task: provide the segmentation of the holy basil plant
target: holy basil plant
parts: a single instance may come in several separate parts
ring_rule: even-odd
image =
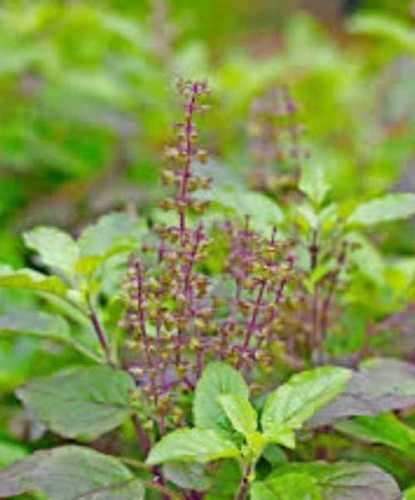
[[[382,351],[374,339],[382,326],[395,321],[410,285],[404,264],[383,257],[370,239],[372,226],[415,215],[415,195],[405,193],[388,195],[362,203],[333,201],[323,169],[310,164],[303,167],[293,203],[282,205],[263,193],[246,191],[241,182],[228,181],[216,171],[199,142],[198,124],[209,107],[209,88],[205,82],[179,81],[178,88],[183,101],[183,113],[166,148],[167,165],[162,177],[169,195],[145,218],[129,213],[108,214],[82,231],[77,239],[57,228],[39,227],[23,234],[32,267],[18,270],[0,266],[0,287],[35,293],[40,300],[28,308],[7,307],[0,316],[1,336],[30,338],[39,344],[39,356],[22,378],[7,381],[25,408],[25,424],[40,427],[36,443],[4,443],[3,449],[13,449],[13,457],[0,472],[0,497],[41,494],[52,500],[170,498],[174,499],[331,500],[398,500],[401,485],[410,499],[414,456],[411,447],[414,441],[410,410],[415,404],[415,371],[412,363],[381,357]],[[52,357],[52,366],[41,362]]]

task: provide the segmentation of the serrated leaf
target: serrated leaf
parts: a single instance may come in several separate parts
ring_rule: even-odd
[[[130,393],[135,387],[133,380],[124,372],[105,366],[90,367],[74,369],[33,381],[17,390],[17,395],[22,401],[33,413],[36,418],[53,431],[65,437],[72,438],[80,437],[86,439],[92,440],[118,426],[125,421],[132,412],[130,404]]]
[[[211,483],[210,478],[206,476],[203,465],[197,463],[187,462],[170,462],[163,465],[163,474],[165,478],[182,488],[198,491],[205,491],[210,488]]]
[[[234,394],[227,394],[219,396],[218,400],[234,429],[247,437],[252,434],[257,430],[257,415],[255,410],[250,403],[248,399]]]
[[[400,496],[400,490],[394,478],[379,468],[371,464],[359,463],[337,462],[332,464],[324,462],[312,462],[308,463],[291,463],[279,468],[264,482],[265,486],[271,485],[275,488],[280,486],[282,480],[285,487],[290,486],[295,489],[295,482],[284,480],[286,476],[295,478],[296,475],[307,476],[314,487],[313,491],[318,491],[320,496],[315,497],[324,500],[398,500]],[[282,496],[281,499],[302,499],[306,500],[306,496],[295,497],[295,490],[291,490],[294,496]]]
[[[129,242],[131,248],[132,238],[137,238],[138,228],[138,223],[137,218],[125,213],[111,213],[100,218],[97,223],[89,226],[83,231],[78,242],[80,249],[81,257],[102,257],[108,254],[115,246],[119,245],[126,247]]]
[[[324,201],[330,189],[330,186],[325,177],[323,169],[319,166],[313,165],[308,165],[303,168],[302,174],[299,185],[299,189],[305,194],[313,204],[320,206]]]
[[[0,333],[15,334],[22,334],[54,339],[69,339],[70,333],[68,323],[61,317],[48,314],[36,311],[22,310],[11,312],[0,316]]]
[[[371,225],[396,220],[408,218],[415,215],[415,194],[409,193],[398,193],[396,194],[390,194],[380,198],[359,205],[347,219],[347,223],[351,225]]]
[[[344,389],[351,376],[351,371],[343,368],[326,366],[303,372],[293,376],[287,383],[281,386],[267,397],[261,419],[262,430],[274,442],[280,442],[285,445],[290,445],[292,440],[292,431],[298,429],[320,408],[326,404]]]
[[[197,384],[193,404],[193,411],[195,424],[197,427],[221,430],[229,430],[229,423],[225,413],[222,408],[218,399],[221,395],[232,394],[243,398],[248,399],[249,395],[249,389],[241,374],[227,364],[220,362],[213,362],[208,365],[203,372]]]
[[[415,430],[402,422],[394,415],[389,413],[386,413],[371,417],[360,416],[349,420],[340,421],[335,424],[335,429],[355,438],[363,440],[370,443],[376,443],[385,445],[396,449],[407,455],[410,459],[415,460]]]
[[[23,269],[16,271],[8,267],[0,267],[0,288],[15,288],[29,290],[35,292],[41,292],[48,293],[60,296],[65,296],[67,289],[62,280],[55,276],[50,277],[29,269]]]
[[[214,430],[210,429],[195,429],[182,429],[172,432],[161,439],[152,449],[147,460],[148,464],[154,465],[167,462],[178,462],[176,461],[205,463],[224,458],[235,458],[239,456],[239,451],[235,444],[230,441]]]
[[[359,372],[355,372],[343,392],[316,413],[307,423],[307,427],[312,428],[329,424],[341,418],[356,416],[368,416],[395,409],[401,409],[415,405],[415,368],[412,364],[392,359],[376,358],[362,363]]]
[[[144,485],[131,472],[116,459],[87,448],[76,446],[64,446],[58,448],[36,452],[26,459],[0,471],[0,497],[7,498],[25,493],[38,492],[42,493],[50,500],[73,500],[77,498],[82,498],[98,500],[144,500]]]
[[[40,226],[26,233],[23,236],[26,246],[36,251],[41,258],[43,264],[52,270],[59,270],[68,276],[72,276],[74,272],[76,262],[79,256],[79,247],[70,235],[56,228]]]

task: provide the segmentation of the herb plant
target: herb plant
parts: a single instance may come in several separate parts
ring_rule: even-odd
[[[77,240],[61,230],[41,226],[24,234],[25,245],[33,252],[33,269],[0,268],[0,286],[36,292],[45,310],[14,310],[0,317],[1,332],[30,335],[79,353],[63,369],[19,387],[16,394],[33,417],[55,435],[55,447],[40,450],[0,471],[0,496],[5,498],[34,493],[58,500],[81,498],[101,499],[164,498],[196,500],[204,498],[265,499],[399,499],[402,487],[411,486],[408,477],[393,477],[394,468],[362,454],[346,456],[344,442],[360,450],[364,441],[401,451],[409,461],[415,460],[411,445],[414,439],[409,417],[392,414],[415,406],[415,372],[410,362],[367,356],[378,351],[369,334],[379,327],[376,315],[368,316],[368,332],[353,351],[336,346],[336,337],[348,337],[341,317],[357,305],[371,280],[366,259],[378,254],[368,238],[371,226],[415,215],[415,195],[404,193],[387,195],[353,207],[348,203],[334,203],[323,170],[309,161],[297,169],[299,181],[293,188],[295,196],[282,207],[264,194],[229,185],[209,173],[211,163],[199,137],[199,121],[209,109],[209,88],[205,82],[180,80],[177,87],[183,103],[183,114],[166,149],[167,166],[161,175],[169,193],[147,219],[123,213],[111,213],[85,229]],[[269,141],[269,128],[262,128],[256,145]]]

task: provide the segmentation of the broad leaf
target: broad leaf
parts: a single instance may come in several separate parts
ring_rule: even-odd
[[[76,262],[79,256],[79,247],[70,235],[55,228],[49,227],[37,227],[31,231],[24,233],[24,239],[26,246],[36,251],[40,256],[44,265],[53,270],[58,270],[71,277],[74,272]]]
[[[70,334],[67,322],[61,317],[35,311],[21,310],[23,311],[14,311],[0,316],[0,333],[15,334],[22,334],[54,339],[68,339]]]
[[[309,165],[304,167],[299,185],[299,189],[309,198],[311,202],[318,206],[323,203],[330,188],[324,175],[323,169],[319,166]]]
[[[242,434],[246,437],[254,433],[257,429],[257,415],[255,410],[250,403],[248,399],[234,394],[230,394],[228,395],[221,395],[218,399],[226,415],[232,424],[233,428]]]
[[[340,431],[355,438],[361,439],[370,443],[379,443],[396,449],[402,452],[415,461],[415,430],[403,423],[394,415],[389,413],[385,413],[374,417],[366,417],[362,416],[336,423],[335,428]]]
[[[261,419],[262,430],[272,441],[281,443],[286,446],[292,447],[293,443],[292,431],[300,428],[306,420],[310,418],[317,410],[327,403],[343,390],[351,375],[349,370],[341,368],[327,366],[308,371],[295,375],[285,384],[267,397]]]
[[[80,437],[91,440],[121,424],[131,414],[130,395],[135,386],[131,378],[124,372],[112,369],[106,366],[94,366],[96,367],[74,369],[48,377],[36,380],[17,390],[17,395],[33,413],[35,417],[53,431],[63,436],[70,438]]]
[[[28,450],[20,444],[10,442],[6,441],[0,441],[0,469],[5,467],[24,458],[28,454]]]
[[[312,428],[328,424],[341,418],[356,416],[368,416],[395,409],[405,408],[415,405],[415,365],[392,359],[385,359],[379,358],[366,361],[361,364],[359,373],[354,373],[345,390],[313,416],[307,423],[307,427]]]
[[[262,483],[269,490],[276,493],[275,500],[305,500],[309,499],[334,500],[398,500],[400,496],[400,490],[395,480],[381,469],[371,464],[338,462],[333,464],[322,462],[312,462],[310,463],[291,463],[278,469]],[[266,496],[262,498],[258,496],[257,500],[269,500]],[[312,495],[307,497],[307,485]]]
[[[196,387],[193,405],[194,420],[197,427],[223,430],[229,430],[229,422],[219,402],[219,396],[229,394],[240,396],[248,400],[249,392],[248,387],[241,374],[225,363],[217,362],[213,362],[206,367]]]
[[[415,215],[415,194],[409,193],[398,193],[384,196],[384,197],[359,205],[349,217],[346,222],[349,224],[370,225],[389,221],[407,218]]]
[[[181,488],[199,491],[205,491],[210,487],[211,483],[210,478],[205,475],[204,466],[198,463],[186,462],[170,462],[163,465],[163,474],[166,479],[172,482]]]
[[[32,492],[41,492],[50,500],[73,500],[77,498],[100,500],[143,500],[145,492],[142,482],[133,476],[131,472],[116,459],[87,448],[76,446],[64,446],[58,448],[37,452],[22,461],[0,471],[0,497],[5,498]]]
[[[83,231],[78,242],[82,257],[89,257],[98,256],[103,257],[113,250],[115,246],[118,246],[131,248],[131,242],[134,235],[137,236],[138,224],[137,218],[125,213],[111,213],[100,218],[97,223],[89,226]]]
[[[152,449],[146,462],[152,465],[168,462],[175,462],[179,461],[186,462],[195,462],[204,463],[217,460],[223,458],[235,458],[239,456],[239,450],[232,442],[225,438],[219,433],[211,429],[182,429],[172,432],[161,439]]]
[[[313,477],[303,474],[294,472],[288,473],[278,478],[262,482],[254,482],[250,491],[250,496],[251,500],[323,500],[323,497]]]
[[[60,296],[65,296],[67,288],[66,287],[62,280],[55,276],[50,277],[28,269],[23,269],[16,271],[8,267],[0,267],[0,288],[17,288],[24,289],[36,292],[40,292],[49,293]]]

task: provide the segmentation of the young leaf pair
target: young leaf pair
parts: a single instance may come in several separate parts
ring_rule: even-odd
[[[167,435],[153,447],[147,460],[152,465],[171,462],[194,462],[205,463],[224,458],[232,458],[238,460],[243,471],[250,470],[250,480],[254,478],[254,467],[268,443],[275,443],[290,448],[295,448],[295,432],[319,409],[342,391],[351,376],[351,372],[345,368],[327,366],[318,368],[295,375],[287,382],[268,395],[260,416],[249,400],[249,389],[241,375],[231,367],[221,362],[213,362],[207,366],[196,388],[193,410],[195,427],[179,429]]]

